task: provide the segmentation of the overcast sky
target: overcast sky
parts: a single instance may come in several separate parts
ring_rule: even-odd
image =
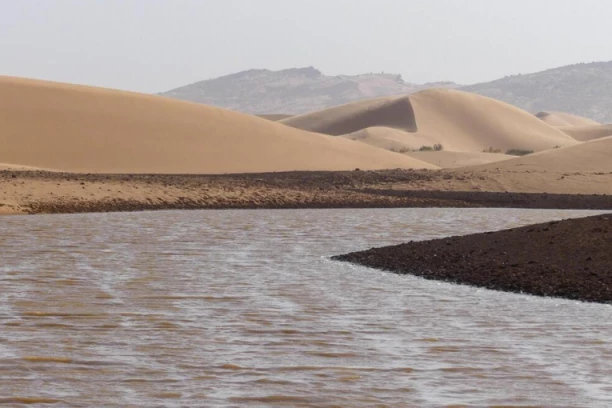
[[[186,84],[252,68],[284,69],[293,67],[314,66],[327,74],[352,74],[381,71],[401,74],[409,82],[449,80],[466,84],[494,79],[510,74],[532,72],[573,63],[612,60],[612,0],[37,0],[0,0],[0,74],[38,78],[147,92],[163,91]]]

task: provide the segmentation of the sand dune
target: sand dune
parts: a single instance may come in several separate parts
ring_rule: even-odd
[[[544,123],[527,112],[500,101],[474,94],[451,90],[428,90],[412,95],[411,99],[417,119],[418,132],[444,145],[445,150],[456,151],[481,152],[483,148],[491,147],[505,151],[509,149],[524,149],[538,151],[549,149],[558,146],[574,145],[576,141],[562,132]]]
[[[599,125],[599,123],[595,121],[588,118],[568,113],[562,112],[538,112],[535,116],[552,126],[558,127],[575,126],[586,126]]]
[[[441,168],[457,168],[498,162],[507,160],[516,159],[516,156],[502,154],[478,152],[457,152],[445,151],[435,152],[427,151],[421,152],[420,151],[403,153],[406,155],[422,161],[428,162]]]
[[[370,127],[351,133],[340,136],[348,139],[358,141],[381,148],[391,150],[418,149],[422,146],[432,144],[429,139],[421,136],[417,133],[406,132],[402,130],[388,127]]]
[[[453,170],[463,179],[467,180],[461,188],[466,190],[493,191],[505,191],[539,193],[572,194],[612,194],[612,136],[567,147],[541,152],[506,161],[478,166],[467,167]]]
[[[18,165],[7,163],[0,163],[0,170],[8,170],[29,171],[55,171],[52,169],[45,169],[38,167],[26,166],[22,165]]]
[[[433,164],[441,168],[454,168],[496,162],[515,158],[517,156],[480,152],[431,151],[418,151],[419,148],[425,145],[432,146],[431,140],[421,136],[419,133],[408,133],[397,129],[382,127],[372,127],[342,136],[349,139],[358,141],[381,148],[402,153],[413,158]]]
[[[575,126],[568,126],[560,127],[558,128],[578,141],[587,141],[601,138],[609,136],[612,136],[612,123],[607,125],[597,125]]]
[[[402,96],[400,97],[386,97],[355,102],[307,114],[295,116],[281,121],[283,123],[296,128],[331,135],[342,135],[356,132],[371,127],[385,127],[399,129],[410,132],[415,132],[417,128],[411,102],[408,97]]]
[[[612,141],[612,137],[607,137],[567,147],[536,153],[507,161],[485,165],[484,168],[495,168],[504,171],[516,172],[517,171],[524,172],[531,171],[568,173],[575,172],[612,172]]]
[[[0,77],[0,144],[0,162],[74,172],[141,173],[225,173],[297,170],[321,170],[401,168],[436,168],[431,165],[412,158],[348,140],[297,130],[265,119],[212,107],[155,96],[89,87],[9,77]]]
[[[390,128],[406,132],[404,138],[408,146],[442,144],[447,151],[470,152],[480,152],[489,147],[502,150],[521,149],[540,151],[559,146],[573,145],[577,143],[573,138],[524,111],[508,104],[485,97],[460,91],[445,89],[430,89],[407,96],[381,98],[367,101],[363,101],[287,119],[282,122],[288,125],[307,130],[335,135],[352,133],[363,141],[373,137],[373,133],[370,129],[366,134],[355,133],[368,128]],[[399,143],[401,134],[386,131],[385,139],[392,139]],[[377,130],[374,136],[379,137],[382,132]]]

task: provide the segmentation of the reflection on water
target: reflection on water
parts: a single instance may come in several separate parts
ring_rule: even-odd
[[[610,406],[612,402],[612,330],[609,306],[501,293],[380,272],[328,260],[331,255],[412,240],[512,227],[529,223],[582,215],[586,212],[516,210],[388,209],[380,210],[208,211],[6,217],[0,220],[0,390],[0,403],[14,405],[42,403],[77,406],[240,406],[331,407],[482,405]]]

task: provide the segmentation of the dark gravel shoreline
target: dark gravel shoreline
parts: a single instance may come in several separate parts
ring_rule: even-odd
[[[588,209],[601,210],[612,209],[612,195],[527,193],[484,191],[468,191],[448,189],[448,183],[462,183],[466,176],[436,171],[416,170],[384,170],[380,171],[304,172],[290,172],[247,174],[208,175],[120,174],[82,174],[35,171],[0,171],[0,191],[12,189],[13,193],[3,196],[14,206],[19,205],[23,213],[69,213],[188,209],[294,209],[337,208],[420,208],[430,207],[451,208],[521,208],[544,209]]]
[[[601,215],[584,218],[559,221],[506,230],[426,241],[408,243],[336,256],[331,259],[344,261],[400,274],[410,274],[428,279],[445,281],[503,291],[602,303],[612,303],[612,215]]]

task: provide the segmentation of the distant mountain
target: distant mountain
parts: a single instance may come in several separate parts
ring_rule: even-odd
[[[512,104],[533,113],[544,111],[562,111],[586,117],[602,123],[612,123],[612,61],[578,64],[556,68],[536,73],[510,76],[489,82],[466,86],[461,86],[451,82],[442,82],[419,84],[405,82],[400,75],[380,73],[351,76],[341,75],[328,77],[313,67],[288,69],[279,71],[255,69],[184,86],[161,94],[168,97],[208,104],[252,114],[301,114],[364,99],[401,94],[409,94],[420,90],[437,87],[454,88],[487,96]]]
[[[607,62],[583,63],[551,69],[536,73],[521,75],[514,75],[490,82],[483,83],[462,87],[461,90],[471,92],[498,99],[534,113],[541,111],[560,111],[580,115],[604,123],[612,123],[612,61]]]
[[[459,85],[449,82],[443,82],[427,84],[415,84],[404,82],[400,75],[390,74],[367,74],[352,76],[341,75],[337,76],[326,76],[313,67],[273,71],[265,69],[254,69],[214,79],[201,81],[162,93],[161,95],[169,97],[212,105],[253,114],[298,114],[327,108],[358,100],[398,94],[405,94],[432,87],[446,87],[455,88]]]

